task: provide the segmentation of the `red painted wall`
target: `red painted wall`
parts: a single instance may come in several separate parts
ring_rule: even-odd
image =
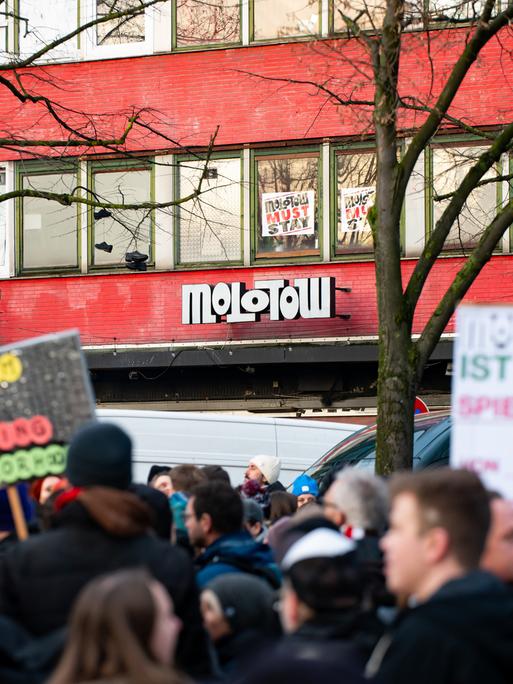
[[[358,40],[327,40],[161,55],[146,57],[46,66],[42,81],[33,77],[33,73],[42,74],[36,68],[22,72],[23,82],[32,92],[49,96],[60,105],[93,115],[100,135],[109,136],[122,133],[125,117],[142,108],[150,110],[144,116],[154,127],[182,145],[205,145],[218,125],[217,144],[240,144],[366,134],[372,133],[369,108],[349,110],[327,101],[326,94],[319,94],[310,86],[283,83],[290,78],[324,82],[342,97],[352,97],[364,100],[372,99],[372,84],[364,78],[369,60]],[[484,50],[464,81],[451,111],[454,116],[463,117],[468,124],[488,125],[512,119],[513,101],[508,75],[511,71],[513,36],[512,27],[507,27]],[[466,29],[431,31],[428,48],[426,34],[419,32],[404,35],[399,87],[402,95],[416,98],[416,103],[431,104],[451,66],[462,49],[467,33]],[[20,104],[4,86],[0,91],[0,119],[3,123],[0,136],[17,133],[30,139],[68,139],[67,135],[44,112],[42,105]],[[174,144],[136,127],[130,136],[128,146],[133,149],[147,150],[173,148]],[[426,114],[404,110],[400,117],[400,126],[407,128],[419,124]],[[87,125],[84,115],[58,111],[75,126]],[[0,160],[17,159],[17,152],[0,150]],[[270,80],[254,78],[251,72]],[[77,153],[71,147],[65,154]],[[433,75],[428,65],[433,61]]]
[[[239,269],[224,271],[167,272],[139,274],[99,275],[53,278],[21,279],[0,281],[0,343],[4,344],[15,340],[70,328],[79,328],[83,344],[91,345],[134,344],[235,340],[373,335],[377,334],[377,323],[374,264],[369,262],[287,267],[287,266]],[[338,286],[349,286],[353,291],[349,294],[337,292],[337,313],[351,313],[351,319],[276,321],[270,322],[265,314],[259,323],[243,324],[181,325],[181,284],[245,281],[249,289],[255,279],[288,278],[322,275],[335,276]],[[513,257],[497,256],[486,266],[467,296],[466,301],[513,303]],[[438,259],[419,305],[414,332],[419,332],[434,308],[439,298],[463,262],[461,258]],[[403,261],[403,274],[405,278],[410,274],[415,261]],[[447,331],[454,330],[451,323]]]

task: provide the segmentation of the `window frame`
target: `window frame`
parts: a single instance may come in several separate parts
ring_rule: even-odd
[[[323,260],[323,250],[324,238],[323,221],[324,209],[322,200],[323,196],[322,144],[301,147],[295,146],[284,148],[275,148],[255,149],[251,150],[250,166],[251,170],[250,191],[251,243],[251,264],[256,265],[260,264],[309,263]],[[268,256],[258,257],[257,242],[258,238],[257,231],[259,223],[258,208],[258,184],[257,163],[259,159],[282,157],[306,157],[304,156],[317,157],[318,161],[317,188],[317,196],[318,210],[317,219],[319,246],[315,254],[311,254],[292,256],[274,257]]]
[[[145,36],[143,41],[110,45],[98,45],[96,41],[96,25],[79,34],[79,49],[84,60],[88,61],[152,55],[154,51],[154,18],[151,12],[152,7],[145,9]],[[96,18],[97,0],[77,0],[80,26]]]
[[[171,7],[171,29],[172,33],[171,46],[171,52],[186,52],[203,51],[213,49],[220,49],[234,47],[239,47],[243,46],[243,12],[247,11],[247,5],[244,6],[243,0],[239,0],[239,41],[227,42],[203,43],[195,45],[185,46],[177,46],[177,0],[172,0]]]
[[[155,202],[155,168],[152,158],[145,157],[135,158],[128,160],[113,159],[105,160],[91,160],[87,166],[87,189],[95,192],[94,177],[95,173],[102,172],[108,173],[110,172],[135,170],[133,171],[150,170],[150,194],[149,201]],[[88,249],[87,268],[88,272],[97,272],[126,270],[125,263],[115,264],[94,264],[95,227],[94,214],[95,207],[87,205],[87,241]],[[155,265],[155,249],[156,217],[154,208],[150,215],[150,238],[148,259],[145,263],[149,269],[153,269]],[[85,194],[90,195],[90,192]]]
[[[248,18],[249,32],[249,45],[255,45],[284,43],[313,40],[318,40],[322,38],[322,0],[317,0],[318,10],[318,16],[317,29],[316,33],[304,34],[293,36],[287,36],[275,38],[269,38],[255,39],[255,0],[248,0],[247,10],[249,14]]]
[[[341,154],[350,154],[353,152],[362,154],[376,152],[376,146],[374,141],[367,142],[342,144],[331,146],[330,155],[330,169],[331,181],[330,204],[330,259],[334,261],[374,261],[374,247],[371,251],[365,252],[343,253],[337,253],[338,241],[338,219],[339,201],[338,178],[338,170],[337,157]],[[401,219],[401,243],[404,243],[402,232],[403,230],[403,222]]]
[[[486,147],[481,144],[482,138],[475,136],[466,136],[453,135],[435,137],[425,149],[424,168],[425,179],[424,188],[425,210],[425,243],[428,240],[434,227],[434,186],[433,163],[433,149],[439,148]],[[474,249],[475,245],[465,246],[460,246],[452,248],[443,248],[439,254],[444,257],[468,255]],[[503,202],[502,182],[496,182],[496,212]],[[505,250],[501,239],[492,254],[504,254]],[[503,161],[502,157],[495,166],[495,173],[500,176],[502,172]],[[455,226],[453,222],[451,229]]]
[[[213,152],[210,156],[211,161],[218,160],[239,159],[240,169],[240,258],[236,260],[224,261],[207,261],[209,260],[194,262],[182,261],[180,250],[180,217],[181,205],[176,205],[173,224],[174,228],[174,247],[176,258],[176,268],[186,270],[193,270],[202,269],[206,267],[219,268],[235,266],[242,266],[244,257],[244,185],[247,181],[244,177],[244,172],[243,155],[242,150]],[[180,155],[176,157],[176,172],[174,175],[174,198],[180,199],[180,164],[193,161],[197,162],[206,160],[204,154],[196,155]]]
[[[72,274],[81,273],[81,221],[78,203],[73,204],[76,214],[76,266],[42,266],[30,268],[24,267],[23,262],[24,230],[24,213],[23,209],[24,197],[17,197],[15,208],[15,241],[16,245],[15,256],[15,274],[21,276],[54,273]],[[23,190],[23,178],[31,176],[40,176],[71,173],[75,174],[77,187],[81,184],[81,177],[80,166],[77,161],[65,162],[55,160],[57,162],[35,162],[27,163],[21,162],[16,165],[15,176],[15,190]],[[51,200],[47,200],[50,205]]]

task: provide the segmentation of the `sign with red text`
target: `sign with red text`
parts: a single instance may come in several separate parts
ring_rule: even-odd
[[[75,332],[67,332],[31,339],[0,348],[0,486],[10,485],[37,477],[62,474],[65,470],[67,445],[72,435],[80,425],[94,417],[95,403],[88,372],[78,336]]]
[[[313,235],[315,231],[315,191],[304,191],[302,192],[288,192],[262,193],[262,236],[267,237],[295,235]]]
[[[341,227],[340,232],[345,233],[363,233],[370,230],[370,226],[368,222],[368,212],[375,202],[375,187],[361,187],[359,188],[343,188],[340,195],[341,203]]]
[[[457,310],[456,319],[457,338],[455,342],[452,399],[451,466],[470,469],[479,474],[488,488],[498,491],[513,499],[513,306],[463,305]]]

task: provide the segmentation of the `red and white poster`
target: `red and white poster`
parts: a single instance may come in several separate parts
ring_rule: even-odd
[[[359,188],[343,188],[341,191],[341,227],[340,232],[345,233],[353,233],[370,231],[370,227],[368,223],[368,212],[375,202],[375,187],[361,187]]]
[[[315,231],[315,191],[291,192],[262,193],[262,236],[267,237],[294,235],[313,235]]]

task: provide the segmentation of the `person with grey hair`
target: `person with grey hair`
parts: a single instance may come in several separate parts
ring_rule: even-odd
[[[340,471],[324,496],[323,503],[326,517],[338,527],[348,537],[358,539],[370,535],[379,537],[383,535],[386,529],[388,517],[388,491],[385,482],[374,474],[367,471],[351,468],[347,468]]]
[[[338,527],[343,534],[356,542],[358,560],[363,572],[365,602],[371,614],[380,620],[388,611],[382,610],[394,606],[394,599],[387,590],[383,569],[383,558],[379,543],[386,530],[388,521],[388,489],[385,481],[368,471],[352,468],[347,468],[340,471],[323,497],[324,516]]]

